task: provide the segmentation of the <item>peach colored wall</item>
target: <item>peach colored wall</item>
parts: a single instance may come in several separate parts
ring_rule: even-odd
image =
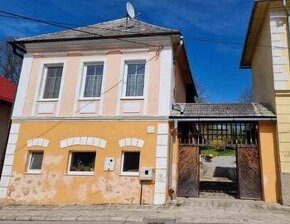
[[[177,63],[176,67],[175,78],[175,102],[178,103],[186,103],[186,86],[182,76],[184,75],[181,70],[179,65]]]
[[[115,50],[110,50],[106,52],[94,53],[90,55],[86,51],[82,56],[82,52],[76,53],[64,53],[64,56],[53,56],[39,53],[34,55],[28,86],[28,90],[25,102],[23,117],[27,117],[31,116],[36,117],[51,117],[90,116],[94,115],[107,116],[116,116],[123,114],[121,101],[124,82],[124,64],[125,60],[137,60],[146,58],[148,60],[156,55],[156,49],[145,50],[133,52],[128,52],[117,49]],[[89,100],[79,100],[79,95],[82,82],[83,68],[83,63],[89,61],[103,61],[104,65],[103,88],[101,92],[105,92],[99,99]],[[144,94],[146,94],[142,103],[142,109],[138,115],[158,115],[160,67],[160,57],[157,57],[145,64],[147,69],[146,73],[148,85],[145,85]],[[39,97],[41,89],[43,70],[44,65],[52,63],[63,63],[64,66],[62,79],[63,87],[60,91],[60,99],[54,101],[40,100]],[[91,103],[96,105],[96,110],[92,113],[79,113],[80,108],[85,103]],[[168,78],[171,76],[168,73]]]
[[[265,47],[257,47],[254,53],[252,63],[252,69],[253,77],[252,75],[253,83],[253,88],[254,100],[255,102],[266,103],[271,106],[274,111],[275,109],[275,104],[274,83],[273,72],[272,63],[273,65],[272,56],[272,52],[271,48]],[[257,44],[262,45],[271,45],[270,24],[270,20],[265,20],[265,21],[261,30],[261,35]]]
[[[76,90],[77,83],[80,70],[80,62],[81,56],[68,56],[67,59],[66,69],[65,80],[63,88],[61,101],[60,114],[62,116],[72,116],[72,114],[75,114],[74,108],[75,98],[74,96],[79,93]]]
[[[120,77],[121,69],[121,61],[122,53],[119,51],[112,51],[108,53],[108,65],[105,83],[105,91],[109,91],[104,94],[104,99],[105,105],[103,109],[103,114],[106,115],[116,115],[117,105],[118,96],[119,88],[122,87],[123,82],[117,83],[122,80],[123,77]],[[116,86],[116,89],[111,87]]]
[[[262,180],[264,200],[269,203],[280,202],[280,190],[279,167],[279,154],[277,149],[276,132],[276,127],[275,122],[259,122],[259,128],[260,150],[261,174]]]
[[[26,95],[25,105],[23,109],[23,115],[24,117],[29,116],[31,116],[34,102],[35,102],[35,98],[38,97],[38,94],[36,90],[39,77],[42,73],[41,71],[42,69],[40,65],[41,61],[41,58],[34,58],[32,62],[32,64],[31,73],[26,75],[30,75],[28,86],[27,97]]]
[[[157,122],[95,122],[89,121],[75,122],[63,121],[59,123],[55,122],[21,122],[20,131],[14,160],[13,173],[8,190],[8,199],[28,203],[54,204],[71,203],[87,203],[102,204],[106,203],[129,204],[138,204],[140,199],[140,182],[138,176],[126,176],[120,175],[122,151],[140,151],[140,167],[155,167],[156,134],[147,134],[147,126],[155,126],[157,129]],[[95,171],[93,175],[89,176],[70,175],[67,173],[69,156],[69,151],[96,151]],[[60,148],[60,141],[67,138],[75,137],[77,136],[89,136],[101,138],[107,140],[106,148],[104,149],[98,147],[77,145],[64,148]],[[40,174],[27,174],[28,154],[29,150],[44,150],[44,155],[42,169]],[[143,191],[143,198],[142,203],[147,204],[152,204],[154,195],[154,183],[149,181],[144,184]],[[130,146],[120,148],[118,142],[122,138],[140,138],[144,140],[144,146],[141,148]],[[39,136],[39,133],[45,133],[41,137],[50,140],[47,148],[39,146],[35,146],[28,148],[26,144],[27,140]],[[104,163],[105,157],[115,157],[115,166],[113,172],[104,171]]]
[[[154,115],[158,114],[159,93],[160,77],[160,73],[159,75],[160,69],[160,62],[159,58],[157,58],[152,61],[150,61],[150,76],[148,86],[149,84],[148,99],[148,115]],[[156,52],[154,51],[150,51],[149,54],[149,58],[153,58],[155,56]]]

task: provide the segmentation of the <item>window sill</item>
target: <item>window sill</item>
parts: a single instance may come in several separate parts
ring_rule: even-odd
[[[85,98],[79,98],[78,101],[90,101],[94,100],[98,101],[102,98],[98,97],[89,97]]]
[[[144,100],[145,99],[144,96],[138,97],[131,97],[127,96],[129,97],[122,97],[121,100]]]
[[[24,174],[29,175],[41,175],[44,174],[40,172],[42,171],[28,171]]]
[[[38,99],[37,102],[58,102],[59,101],[58,97],[57,99]]]
[[[139,177],[139,172],[122,172],[124,173],[120,173],[119,176],[124,176],[135,177]]]
[[[68,176],[94,176],[94,172],[83,172],[79,171],[81,172],[76,171],[74,172],[69,172],[65,174]]]

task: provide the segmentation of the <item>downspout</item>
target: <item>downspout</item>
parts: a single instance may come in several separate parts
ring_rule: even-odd
[[[174,124],[173,129],[170,130],[169,143],[169,154],[168,162],[169,166],[168,173],[168,193],[172,201],[175,191],[172,187],[172,171],[173,153],[173,144],[176,131],[177,127],[177,123],[174,119]],[[178,47],[173,57],[173,74],[175,78],[176,72],[176,68],[177,58],[180,51],[183,45],[183,36],[180,36],[180,42]]]

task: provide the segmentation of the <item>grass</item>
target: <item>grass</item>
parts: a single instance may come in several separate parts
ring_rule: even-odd
[[[215,157],[218,156],[235,156],[236,154],[236,150],[232,149],[224,149],[208,148],[205,148],[201,149],[201,155],[203,156],[211,154],[215,156]]]

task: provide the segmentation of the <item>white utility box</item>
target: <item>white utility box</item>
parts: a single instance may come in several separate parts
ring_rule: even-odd
[[[142,167],[140,173],[139,177],[141,181],[150,181],[154,180],[154,169],[151,167]]]
[[[107,157],[105,158],[104,169],[106,171],[114,171],[114,158],[112,157]]]

